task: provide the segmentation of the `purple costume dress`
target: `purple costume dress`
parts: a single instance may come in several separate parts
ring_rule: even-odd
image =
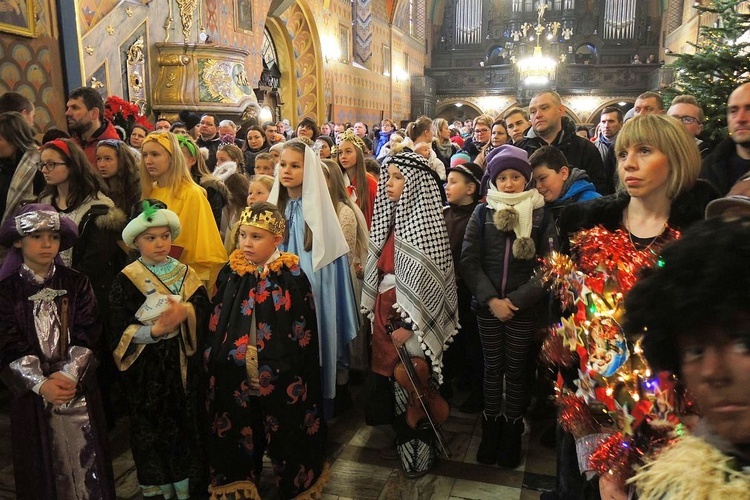
[[[38,278],[25,265],[0,282],[0,377],[12,393],[11,410],[12,449],[17,499],[65,499],[72,498],[115,499],[115,488],[101,399],[96,382],[96,361],[93,354],[102,329],[97,317],[96,303],[91,285],[86,277],[66,267],[54,265],[45,279]],[[66,405],[51,405],[34,391],[53,372],[62,372],[78,382],[76,396]]]

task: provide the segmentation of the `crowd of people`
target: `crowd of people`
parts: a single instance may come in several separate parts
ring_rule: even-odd
[[[482,435],[476,458],[480,464],[519,467],[528,409],[548,409],[556,396],[558,425],[548,440],[557,450],[557,484],[549,499],[699,497],[706,491],[746,492],[750,486],[750,410],[746,290],[750,277],[745,251],[750,243],[750,84],[742,84],[728,98],[728,139],[713,146],[701,137],[704,114],[696,97],[678,96],[667,110],[659,93],[640,94],[629,116],[616,107],[604,108],[592,139],[569,119],[560,96],[550,89],[536,93],[527,108],[513,107],[498,117],[483,115],[462,123],[420,116],[402,129],[386,118],[371,131],[366,124],[319,123],[304,116],[293,131],[288,121],[243,124],[185,111],[175,123],[163,117],[125,132],[105,118],[101,94],[86,86],[70,92],[66,108],[68,131],[51,129],[37,142],[32,102],[13,91],[0,96],[0,377],[11,392],[12,449],[18,498],[116,498],[106,430],[122,415],[130,420],[131,448],[143,497],[184,498],[203,496],[257,498],[264,456],[270,458],[281,498],[312,498],[321,495],[330,474],[327,458],[328,423],[352,407],[349,385],[352,376],[363,375],[367,424],[392,426],[394,441],[383,443],[382,456],[398,460],[407,478],[425,476],[450,449],[439,427],[459,392],[462,412],[481,413]],[[703,457],[701,468],[713,483],[688,477],[687,453]],[[614,453],[620,448],[638,448],[638,454]]]

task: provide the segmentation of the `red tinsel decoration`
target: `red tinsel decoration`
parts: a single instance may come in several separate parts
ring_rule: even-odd
[[[620,291],[625,295],[635,283],[639,271],[645,267],[652,267],[657,263],[658,253],[664,243],[679,238],[679,232],[668,227],[663,235],[645,250],[639,250],[634,246],[628,233],[620,229],[612,232],[600,226],[589,229],[579,231],[571,239],[571,250],[574,255],[574,260],[581,271],[589,275],[600,275],[605,274],[616,278],[620,286]],[[596,280],[594,280],[590,288],[595,289]]]
[[[563,345],[563,340],[561,336],[556,334],[552,334],[547,336],[541,348],[540,357],[543,363],[547,365],[556,365],[571,366],[574,361],[573,355],[569,347]]]
[[[595,420],[592,415],[591,411],[584,399],[574,395],[567,395],[559,398],[558,403],[561,409],[559,420],[560,425],[567,431],[578,437],[594,433],[600,431],[601,427]]]
[[[628,439],[624,439],[621,433],[614,433],[605,442],[600,445],[594,453],[590,456],[589,463],[592,469],[600,475],[609,475],[617,479],[622,489],[625,490],[625,481],[632,476],[632,468],[636,455],[632,441]]]

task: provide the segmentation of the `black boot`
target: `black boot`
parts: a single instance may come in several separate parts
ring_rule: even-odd
[[[478,463],[489,465],[495,464],[500,443],[502,427],[503,416],[493,416],[489,417],[483,413],[482,430],[482,438],[477,453],[476,459]]]
[[[501,444],[497,458],[497,462],[501,467],[514,468],[518,467],[521,461],[521,446],[522,436],[524,429],[524,423],[522,417],[512,420],[508,420],[504,417],[500,417],[500,420],[503,420],[501,436],[500,440]]]

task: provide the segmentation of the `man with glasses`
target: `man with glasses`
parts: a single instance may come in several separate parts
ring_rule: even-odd
[[[679,95],[674,98],[670,107],[667,111],[667,115],[675,118],[681,121],[685,127],[695,138],[696,143],[701,153],[701,157],[704,158],[710,153],[711,147],[710,143],[699,138],[703,129],[704,113],[700,105],[695,97],[691,95]]]
[[[720,192],[723,197],[740,178],[750,171],[750,83],[746,83],[739,86],[730,94],[727,105],[727,123],[730,137],[717,144],[713,151],[703,160],[700,178],[707,180],[713,184]]]
[[[105,139],[121,139],[113,124],[104,118],[104,102],[98,91],[90,87],[79,87],[71,92],[67,101],[65,114],[72,139],[83,149],[92,168],[96,168],[96,149],[99,141]]]
[[[203,114],[199,123],[199,132],[200,136],[196,142],[199,147],[207,148],[209,155],[206,164],[211,172],[217,166],[216,153],[221,141],[218,131],[218,121],[216,116],[212,114]]]
[[[554,146],[564,154],[568,161],[568,165],[585,171],[599,193],[608,193],[607,181],[603,166],[602,158],[594,143],[575,134],[575,124],[565,114],[565,108],[558,93],[551,90],[543,90],[532,96],[529,107],[529,114],[531,126],[523,140],[516,144],[530,154],[545,145]]]

